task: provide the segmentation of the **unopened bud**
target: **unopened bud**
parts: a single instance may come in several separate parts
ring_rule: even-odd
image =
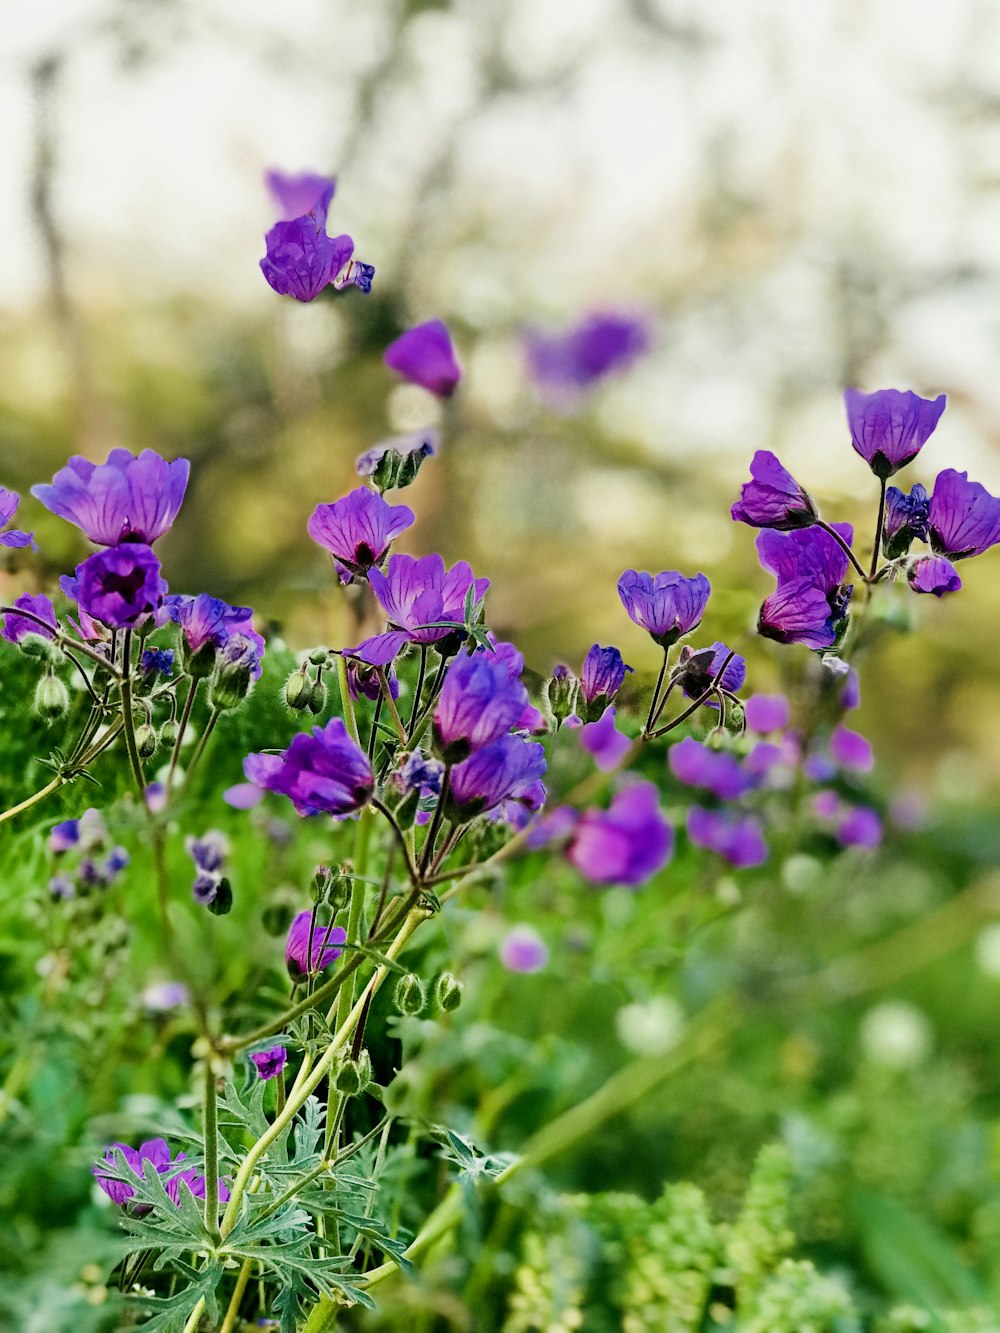
[[[185,672],[194,679],[202,679],[211,675],[215,667],[217,655],[217,651],[214,642],[210,639],[193,652],[188,646],[182,635],[182,663]]]
[[[326,706],[327,698],[327,689],[325,684],[321,679],[317,679],[312,685],[308,701],[308,705],[309,711],[315,715],[320,714]]]
[[[548,703],[556,722],[561,723],[574,712],[578,691],[578,683],[569,668],[563,664],[557,664],[547,685]]]
[[[146,759],[150,758],[155,754],[158,747],[158,740],[156,730],[148,723],[144,723],[135,730],[135,745],[140,758]]]
[[[61,652],[52,640],[39,634],[27,633],[19,640],[18,645],[21,651],[26,655],[47,664],[56,664],[62,656]]]
[[[162,744],[171,748],[176,745],[180,732],[179,723],[175,720],[169,720],[161,726],[160,739]]]
[[[310,652],[308,658],[309,663],[315,666],[325,666],[329,658],[329,650],[324,647],[317,647]]]
[[[312,690],[312,683],[303,670],[296,670],[288,678],[284,687],[284,695],[286,703],[292,710],[299,711],[309,708]]]
[[[252,678],[250,668],[241,664],[235,663],[221,665],[211,687],[210,704],[216,711],[226,711],[236,708],[245,700],[251,688]]]
[[[394,1005],[403,1016],[413,1016],[419,1014],[425,1006],[426,998],[424,987],[420,979],[414,973],[409,973],[400,978],[396,985],[394,993]]]
[[[56,721],[67,713],[69,706],[69,695],[65,684],[56,676],[48,672],[39,679],[34,698],[34,709],[41,718],[48,722]]]
[[[358,1062],[348,1057],[342,1063],[337,1071],[335,1078],[335,1086],[337,1091],[348,1097],[354,1096],[361,1092],[364,1086]]]
[[[445,1012],[451,1012],[458,1008],[461,1002],[463,986],[453,974],[445,972],[438,978],[435,988],[435,1002],[440,1009]]]

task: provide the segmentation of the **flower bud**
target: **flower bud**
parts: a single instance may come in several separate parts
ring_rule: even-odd
[[[352,1097],[364,1091],[371,1080],[371,1062],[367,1052],[363,1050],[358,1060],[346,1057],[337,1071],[334,1082],[337,1091],[348,1097]]]
[[[297,669],[288,678],[284,687],[284,693],[285,701],[289,707],[295,711],[300,711],[310,706],[312,683],[303,670]]]
[[[34,708],[36,713],[47,722],[52,722],[66,715],[69,707],[69,698],[68,691],[63,681],[49,671],[39,679],[34,698]]]
[[[182,635],[181,642],[182,665],[185,672],[194,679],[204,679],[211,675],[215,667],[217,654],[215,644],[211,639],[202,644],[198,649],[192,652],[185,639]]]
[[[161,726],[160,737],[160,741],[165,747],[173,748],[176,744],[180,734],[180,730],[179,723],[175,720],[169,720]]]
[[[210,704],[216,711],[226,711],[236,708],[246,699],[253,681],[250,668],[240,663],[226,663],[221,665],[212,685],[210,696]]]
[[[410,973],[400,978],[396,985],[394,993],[394,1003],[399,1013],[405,1016],[414,1016],[420,1013],[426,1004],[426,997],[423,984],[416,974]]]
[[[29,632],[23,635],[18,641],[18,646],[23,653],[48,665],[57,664],[62,654],[53,641],[39,634]]]
[[[308,701],[308,707],[310,712],[315,715],[320,714],[326,706],[327,698],[327,688],[322,679],[317,679],[312,685]]]
[[[461,1002],[463,988],[462,983],[449,972],[445,972],[438,978],[435,988],[435,1003],[443,1012],[451,1012],[458,1008]]]
[[[557,723],[561,723],[574,712],[578,691],[578,682],[568,667],[560,663],[555,668],[547,686],[547,691],[549,706]]]
[[[310,664],[321,667],[327,665],[329,658],[329,650],[324,647],[317,647],[309,653],[308,660]]]
[[[136,749],[141,759],[151,758],[155,754],[158,747],[158,738],[155,729],[148,723],[144,723],[135,730],[135,739]]]

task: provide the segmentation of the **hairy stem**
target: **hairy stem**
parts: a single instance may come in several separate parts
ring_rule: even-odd
[[[0,823],[3,823],[39,803],[67,782],[63,776],[57,774],[48,784],[28,798],[0,813]]]
[[[246,1258],[242,1265],[228,1306],[222,1323],[219,1328],[219,1333],[233,1333],[241,1302],[252,1273],[253,1265],[253,1260]]]
[[[204,1150],[205,1172],[205,1195],[204,1216],[205,1226],[210,1235],[217,1235],[219,1201],[218,1178],[218,1125],[217,1082],[214,1066],[214,1051],[208,1051],[205,1059]]]

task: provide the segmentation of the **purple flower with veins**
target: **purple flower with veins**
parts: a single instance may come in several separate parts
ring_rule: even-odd
[[[709,790],[717,799],[725,801],[737,799],[753,786],[752,779],[744,773],[739,763],[733,755],[723,751],[714,750],[689,737],[671,746],[668,755],[668,762],[674,777],[685,785],[699,787]]]
[[[135,542],[97,552],[76,567],[75,577],[63,576],[59,581],[64,593],[78,604],[82,612],[94,620],[111,629],[132,629],[145,621],[159,608],[168,587],[160,575],[160,561],[148,545]]]
[[[874,758],[871,745],[863,735],[843,726],[838,726],[832,733],[829,743],[830,755],[839,766],[861,772],[870,771],[874,765]]]
[[[577,870],[593,883],[602,885],[617,884],[639,887],[666,865],[673,852],[673,830],[662,814],[657,789],[653,783],[638,780],[617,792],[607,810],[587,809],[577,822],[566,856]]]
[[[549,958],[548,948],[538,933],[530,925],[516,925],[509,930],[501,942],[499,952],[501,964],[509,971],[528,974],[540,971],[544,968]]]
[[[101,1189],[119,1206],[123,1205],[134,1197],[135,1188],[126,1181],[113,1178],[101,1170],[109,1165],[118,1170],[120,1164],[116,1159],[116,1153],[125,1158],[125,1164],[138,1180],[144,1180],[144,1162],[151,1162],[161,1176],[170,1168],[170,1149],[162,1137],[141,1144],[138,1150],[117,1141],[106,1150],[104,1162],[94,1164],[92,1171]]]
[[[784,695],[774,695],[754,694],[747,699],[744,706],[747,726],[749,730],[762,734],[783,730],[790,722],[790,704]]]
[[[258,1074],[263,1081],[267,1081],[278,1076],[284,1069],[287,1063],[287,1049],[281,1045],[267,1050],[251,1053],[249,1058],[254,1065]]]
[[[848,807],[842,813],[836,829],[836,838],[844,848],[854,846],[870,849],[876,848],[882,841],[883,832],[881,819],[875,811],[867,807]]]
[[[756,527],[785,531],[812,526],[819,517],[813,500],[771,452],[759,449],[754,455],[750,465],[752,481],[742,486],[741,499],[731,506],[731,519]]]
[[[751,868],[762,864],[767,860],[768,852],[759,822],[751,815],[734,816],[726,812],[694,806],[688,811],[686,825],[688,837],[694,846],[717,853],[737,869]]]
[[[18,595],[13,604],[15,608],[25,611],[44,620],[51,629],[46,628],[26,616],[19,616],[12,611],[3,616],[0,636],[12,644],[18,644],[29,635],[37,635],[48,640],[52,640],[59,627],[51,600],[43,594],[25,594]]]
[[[929,542],[934,553],[954,560],[982,554],[1000,540],[1000,498],[992,496],[981,484],[969,481],[967,473],[947,468],[937,476],[930,503],[928,526]]]
[[[285,957],[287,970],[293,982],[297,983],[309,976],[322,971],[341,955],[347,939],[346,931],[342,927],[317,925],[313,912],[306,910],[297,915],[290,926],[286,941]]]
[[[909,585],[914,592],[925,594],[931,594],[939,598],[948,593],[959,591],[962,586],[961,577],[950,561],[942,556],[927,555],[916,559],[907,570],[907,577]]]
[[[734,652],[731,657],[727,644],[717,641],[710,648],[698,650],[685,645],[681,648],[674,676],[681,686],[683,693],[691,700],[700,699],[713,684],[723,665],[729,659],[716,688],[731,694],[742,688],[746,678],[746,660]],[[710,707],[718,707],[710,698],[705,704]]]
[[[267,282],[278,294],[290,296],[301,302],[310,302],[337,279],[351,261],[354,249],[353,238],[345,233],[333,238],[327,235],[325,213],[311,212],[293,219],[277,222],[265,235],[266,254],[260,261],[260,268]]]
[[[265,182],[278,210],[279,220],[290,221],[312,213],[325,224],[336,186],[336,179],[309,172],[292,175],[276,169],[269,169],[265,174]]]
[[[153,450],[145,449],[137,457],[123,447],[110,451],[106,463],[97,465],[80,456],[74,456],[54,477],[52,483],[32,487],[32,494],[53,513],[80,528],[92,543],[115,548],[124,543],[137,543],[149,546],[170,529],[180,509],[188,483],[190,462],[183,458],[168,462]]]
[[[452,770],[445,811],[449,818],[458,823],[464,823],[509,801],[522,802],[537,806],[540,781],[547,768],[542,745],[514,735],[507,735],[478,750]]]
[[[443,621],[464,626],[466,597],[471,587],[477,602],[481,600],[489,586],[489,579],[475,579],[471,567],[462,560],[447,571],[442,557],[436,553],[418,559],[408,555],[392,554],[383,572],[373,567],[368,575],[371,587],[392,628],[388,633],[374,636],[349,652],[374,665],[387,665],[407,643],[437,643],[451,635],[465,633],[437,623]]]
[[[516,676],[511,674],[506,663],[495,654],[487,652],[457,655],[449,664],[434,712],[433,731],[435,746],[442,759],[450,765],[459,762],[508,733],[522,716],[529,702],[527,692]]]
[[[883,551],[887,559],[895,559],[907,553],[913,540],[927,540],[927,535],[930,503],[927,491],[923,485],[916,483],[908,494],[893,486],[887,487],[883,537]]]
[[[4,528],[13,518],[19,506],[20,500],[19,494],[0,485],[0,529]],[[30,547],[37,550],[37,545],[33,534],[17,529],[10,529],[6,531],[0,531],[0,546],[5,546],[11,548],[21,548]]]
[[[619,650],[614,646],[603,647],[595,643],[589,650],[584,660],[579,685],[579,694],[586,706],[583,721],[594,722],[602,716],[608,704],[612,703],[624,683],[626,674],[633,672],[633,668],[625,664]]]
[[[252,608],[233,606],[204,592],[196,595],[167,595],[157,616],[157,625],[162,626],[170,622],[178,624],[182,630],[186,670],[197,675],[209,674],[215,665],[217,653],[223,652],[234,638],[239,639],[237,657],[249,643],[251,647],[252,667],[255,679],[261,675],[260,659],[264,651],[264,640],[252,628]]]
[[[449,330],[442,320],[434,319],[409,329],[392,342],[385,350],[383,358],[385,365],[406,380],[422,387],[440,397],[450,397],[454,392],[463,374],[455,355]]]
[[[923,399],[913,392],[887,389],[868,394],[849,388],[843,395],[854,449],[869,465],[877,477],[884,480],[913,460],[934,430],[946,406],[946,395],[942,394],[933,400]]]
[[[307,530],[312,539],[331,554],[336,565],[343,568],[349,575],[363,575],[375,565],[381,564],[393,540],[414,523],[415,515],[406,505],[390,505],[377,493],[366,487],[361,487],[332,503],[318,505],[308,521]]]
[[[575,405],[582,393],[614,374],[624,372],[649,350],[652,341],[647,320],[625,314],[596,312],[561,334],[545,335],[533,330],[524,332],[523,343],[530,375],[550,406],[557,410],[569,410]]]
[[[777,589],[763,602],[758,619],[758,633],[782,643],[800,643],[812,649],[830,648],[837,640],[845,621],[852,588],[842,586],[848,568],[848,556],[833,536],[821,528],[812,528],[788,532],[762,531],[755,542],[762,566],[777,577]],[[848,524],[832,524],[833,529],[850,545],[854,529]]]
[[[687,578],[673,571],[659,573],[654,576],[644,571],[626,570],[618,581],[618,592],[623,605],[632,622],[647,631],[658,645],[666,649],[684,635],[695,629],[702,619],[711,589],[708,579],[702,574]]]
[[[297,734],[284,752],[278,755],[262,753],[249,754],[244,761],[244,773],[250,782],[288,797],[299,814],[303,816],[326,814],[339,818],[355,812],[367,803],[374,789],[374,778],[368,758],[349,734],[342,718],[333,718],[323,727],[315,726],[311,731]]]
[[[578,736],[581,745],[594,759],[596,765],[600,770],[608,772],[614,770],[631,748],[632,742],[629,737],[618,731],[616,724],[616,710],[614,706],[608,706],[599,720],[585,724],[579,729]]]

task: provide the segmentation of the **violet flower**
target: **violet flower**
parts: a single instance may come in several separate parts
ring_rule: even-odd
[[[350,657],[347,661],[347,671],[348,689],[352,699],[356,700],[362,696],[375,703],[382,695],[382,685],[377,671],[374,666]],[[398,699],[400,690],[398,676],[391,665],[385,673],[390,695],[394,700]]]
[[[539,934],[530,925],[516,925],[507,932],[500,944],[499,955],[501,963],[508,971],[529,974],[541,971],[549,961],[549,950]]]
[[[942,556],[927,555],[916,559],[907,570],[907,577],[909,585],[913,591],[923,594],[931,594],[939,598],[946,594],[958,591],[962,586],[962,581],[957,571],[950,561]]]
[[[390,505],[377,493],[366,487],[361,487],[334,502],[317,506],[307,523],[307,530],[311,538],[333,556],[335,564],[344,568],[349,575],[363,575],[374,566],[382,563],[392,541],[414,523],[416,517],[406,505]]]
[[[37,550],[37,544],[34,539],[34,534],[17,529],[9,529],[5,531],[0,531],[0,546],[11,548],[21,548],[30,547]],[[0,486],[0,529],[4,528],[13,518],[19,506],[20,498],[18,493]]]
[[[754,455],[750,465],[752,481],[743,485],[740,500],[731,506],[731,519],[759,528],[766,528],[784,531],[812,526],[819,516],[813,500],[771,452],[759,449]]]
[[[176,1206],[180,1207],[180,1196],[179,1191],[182,1184],[187,1187],[194,1198],[202,1199],[206,1198],[206,1183],[204,1175],[198,1173],[196,1168],[190,1168],[172,1176],[165,1182],[165,1189],[170,1199]],[[218,1180],[218,1192],[217,1196],[219,1203],[226,1203],[230,1197],[230,1191],[221,1176]],[[187,1159],[187,1154],[180,1152],[171,1164],[171,1170]]]
[[[283,1046],[276,1047],[251,1053],[249,1058],[254,1065],[258,1074],[263,1081],[267,1081],[278,1076],[284,1069],[287,1063],[287,1049]]]
[[[700,624],[710,593],[710,583],[702,573],[688,579],[675,571],[658,573],[655,577],[644,571],[626,570],[618,581],[618,592],[623,605],[632,622],[647,631],[658,645],[666,649]]]
[[[912,392],[887,389],[868,394],[849,388],[844,396],[848,422],[855,450],[863,457],[877,477],[884,480],[913,460],[934,430],[946,406],[946,395],[942,394],[933,400],[924,399]]]
[[[476,579],[469,565],[462,560],[447,571],[441,555],[433,554],[418,559],[409,555],[393,554],[389,558],[384,572],[374,568],[369,573],[370,584],[392,628],[387,633],[373,637],[357,647],[348,651],[373,665],[387,665],[408,642],[428,644],[437,643],[457,633],[464,636],[464,630],[442,626],[438,622],[447,621],[459,626],[464,626],[466,598],[471,587],[475,601],[481,600],[489,586],[489,579]]]
[[[616,724],[616,708],[609,705],[598,720],[585,724],[579,729],[578,736],[580,744],[594,759],[596,766],[602,771],[610,772],[616,768],[632,746],[631,739],[618,730]]]
[[[883,532],[883,551],[887,559],[896,559],[907,553],[913,540],[927,540],[927,535],[930,503],[927,491],[923,485],[916,483],[908,494],[893,486],[888,487],[886,493],[886,507]]]
[[[341,956],[347,937],[344,928],[330,925],[320,926],[315,921],[313,912],[306,910],[296,915],[288,931],[285,953],[286,967],[293,982],[297,983],[323,970]]]
[[[106,1149],[104,1163],[94,1163],[92,1172],[102,1190],[119,1206],[124,1205],[135,1196],[135,1188],[126,1181],[116,1179],[102,1172],[102,1167],[108,1165],[117,1168],[116,1152],[123,1156],[128,1167],[138,1180],[144,1180],[144,1162],[149,1161],[161,1175],[170,1168],[170,1149],[162,1137],[141,1143],[138,1151],[118,1141]]]
[[[764,734],[782,730],[788,725],[790,718],[790,705],[788,699],[782,695],[755,694],[749,697],[743,705],[748,729],[759,734]]]
[[[829,749],[832,759],[842,767],[861,772],[870,771],[874,765],[874,758],[871,744],[864,736],[844,726],[838,726],[832,733],[829,743]]]
[[[445,811],[449,818],[458,823],[464,823],[509,801],[537,804],[540,781],[546,769],[545,753],[541,744],[509,734],[478,750],[452,770]]]
[[[212,829],[199,836],[188,835],[185,839],[185,850],[200,870],[210,872],[222,871],[230,850],[229,840],[223,832]]]
[[[778,585],[774,593],[764,600],[758,619],[758,633],[782,643],[800,643],[812,649],[828,648],[836,643],[846,623],[847,608],[853,588],[842,586],[848,568],[848,556],[832,535],[822,529],[813,528],[788,532],[762,531],[756,543],[762,567],[776,575]],[[853,528],[848,523],[832,525],[849,546],[853,537]]]
[[[162,626],[172,621],[180,626],[183,636],[182,644],[185,670],[196,678],[209,675],[232,640],[238,640],[236,657],[250,644],[250,666],[254,679],[259,679],[261,672],[260,660],[265,648],[264,639],[252,629],[252,608],[233,606],[204,592],[196,595],[167,595],[157,616],[157,625]]]
[[[461,378],[462,372],[455,355],[449,330],[442,320],[435,319],[409,329],[392,342],[385,350],[383,358],[385,365],[408,381],[418,385],[440,397],[451,397]]]
[[[751,815],[734,816],[726,812],[694,806],[688,811],[686,825],[688,837],[693,845],[717,853],[737,869],[751,868],[762,864],[768,859],[768,850],[758,821]]]
[[[1000,498],[992,496],[980,483],[968,481],[968,473],[947,469],[938,474],[930,503],[928,529],[929,540],[933,552],[953,560],[982,554],[1000,540]]]
[[[600,718],[609,704],[613,702],[624,682],[627,673],[632,673],[634,669],[624,663],[621,653],[616,647],[610,646],[605,648],[595,643],[589,650],[584,660],[579,685],[579,696],[584,704],[582,721],[593,722]]]
[[[168,677],[172,674],[175,656],[174,650],[153,648],[144,650],[141,655],[139,664],[141,672],[144,678],[151,679],[160,675]]]
[[[442,759],[449,764],[457,763],[503,736],[515,726],[529,703],[527,692],[516,676],[511,675],[505,662],[489,652],[461,654],[451,661],[434,711],[433,732],[435,746]]]
[[[660,811],[658,791],[653,783],[641,781],[626,786],[614,796],[607,810],[588,809],[577,822],[567,853],[568,861],[594,884],[622,884],[631,887],[640,887],[668,863],[673,851],[673,830]]]
[[[648,351],[652,343],[648,321],[626,314],[595,312],[561,334],[547,335],[531,330],[524,332],[523,342],[529,373],[536,386],[554,409],[565,410],[572,407],[583,392],[615,374],[626,370]]]
[[[836,829],[836,836],[841,845],[845,847],[857,846],[867,849],[874,849],[881,843],[883,834],[882,821],[875,811],[867,807],[850,807],[843,811]]]
[[[672,773],[676,779],[686,785],[703,788],[710,791],[717,799],[726,801],[737,799],[753,786],[752,779],[745,774],[736,758],[727,752],[712,749],[689,736],[671,747],[668,754],[668,762]]]
[[[374,790],[374,778],[368,758],[349,734],[342,718],[333,718],[323,727],[316,726],[309,732],[297,734],[284,752],[278,755],[258,753],[248,755],[244,761],[244,773],[250,782],[288,797],[302,817],[326,813],[338,818],[352,813],[366,804]]]
[[[137,457],[123,447],[110,451],[106,463],[97,465],[80,456],[74,456],[54,477],[52,483],[32,487],[32,494],[53,513],[80,528],[92,543],[115,548],[123,543],[137,543],[149,546],[170,529],[181,507],[188,482],[190,462],[183,458],[168,462],[153,450],[145,449]]]
[[[267,282],[278,294],[290,296],[301,302],[310,302],[334,281],[351,260],[354,249],[353,238],[346,234],[332,238],[327,235],[325,214],[309,213],[291,220],[277,222],[265,235],[266,254],[260,261],[260,268]]]
[[[59,584],[68,597],[77,602],[82,613],[110,629],[132,629],[145,621],[158,609],[167,590],[167,585],[160,575],[160,561],[149,546],[138,542],[131,543],[97,552],[76,567],[75,577],[62,576]]]
[[[279,220],[290,221],[312,213],[325,224],[336,186],[336,179],[309,172],[293,175],[284,173],[277,169],[269,169],[265,174],[265,182],[278,210]]]
[[[78,819],[70,819],[59,823],[50,829],[49,840],[49,849],[53,854],[58,855],[70,849],[78,844],[80,840],[80,828]]]
[[[47,622],[51,629],[46,628],[35,621],[24,616],[19,616],[13,611],[6,613],[2,618],[0,637],[13,644],[20,644],[28,635],[36,635],[47,640],[52,640],[59,627],[52,602],[45,594],[30,594],[26,593],[18,596],[13,603],[14,607],[32,614]]]
[[[692,700],[700,699],[712,685],[725,661],[729,659],[716,688],[731,694],[738,692],[746,681],[746,659],[735,653],[730,657],[730,648],[724,643],[716,640],[709,649],[697,650],[685,645],[681,648],[674,677],[680,685],[685,696]],[[718,707],[710,698],[705,704],[710,707]]]

